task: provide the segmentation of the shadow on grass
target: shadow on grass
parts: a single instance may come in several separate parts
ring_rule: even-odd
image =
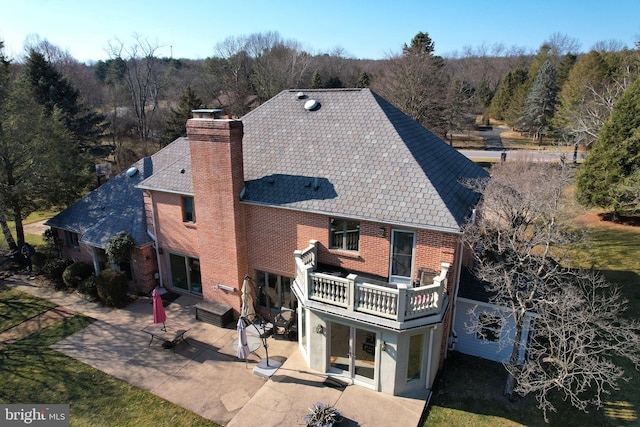
[[[546,425],[542,412],[538,409],[535,397],[531,395],[510,402],[502,393],[506,378],[506,372],[502,364],[451,351],[443,374],[432,399],[425,427],[459,425],[488,426],[553,426],[580,427],[588,425],[609,426],[631,426],[638,425],[639,390],[640,376],[629,362],[618,361],[630,376],[630,381],[620,384],[622,390],[612,391],[611,396],[605,396],[605,406],[600,409],[591,408],[589,413],[583,413],[558,398],[554,402],[558,412],[549,414],[550,423]]]

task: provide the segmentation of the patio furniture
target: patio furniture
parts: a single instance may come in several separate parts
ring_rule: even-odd
[[[292,338],[292,333],[295,333],[294,325],[296,320],[296,314],[295,310],[290,309],[286,308],[282,308],[280,313],[277,314],[273,322],[275,327],[275,334],[280,335],[286,336],[290,341]]]
[[[232,307],[212,301],[201,301],[194,306],[196,319],[221,327],[224,327],[233,321],[233,312]]]
[[[173,348],[175,354],[175,347],[180,340],[187,342],[184,335],[190,329],[182,325],[176,324],[168,325],[164,328],[162,324],[151,324],[141,329],[141,331],[150,335],[151,339],[148,346],[150,346],[154,338],[163,341],[163,348]]]

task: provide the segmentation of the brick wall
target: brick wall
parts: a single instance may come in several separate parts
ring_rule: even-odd
[[[142,248],[134,250],[131,263],[133,273],[135,277],[135,281],[136,289],[139,293],[146,294],[150,293],[157,284],[153,274],[157,272],[157,265],[155,251],[153,245],[148,245]]]
[[[293,250],[307,248],[310,239],[318,240],[318,258],[321,263],[339,266],[352,271],[358,271],[385,277],[389,277],[390,237],[390,227],[371,222],[361,222],[359,252],[352,252],[329,249],[329,225],[330,217],[323,215],[255,205],[245,205],[247,230],[249,273],[257,269],[293,277],[295,273],[295,265],[293,259]],[[425,230],[418,230],[416,246],[416,279],[418,267],[429,267],[439,273],[441,262],[447,262],[453,265],[456,240],[456,236]],[[379,235],[380,226],[385,228],[384,238]]]
[[[244,208],[239,201],[240,194],[244,186],[242,148],[243,126],[241,121],[197,118],[187,121],[187,133],[190,143],[193,186],[201,273],[202,273],[203,298],[232,306],[237,313],[240,308],[240,290],[243,278],[247,271],[247,253]],[[219,284],[235,288],[236,292],[228,292],[215,288]]]

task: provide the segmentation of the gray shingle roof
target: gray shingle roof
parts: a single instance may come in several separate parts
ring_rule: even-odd
[[[465,221],[477,199],[476,195],[459,183],[462,178],[488,176],[485,171],[369,89],[339,89],[335,90],[305,90],[306,98],[298,99],[296,90],[284,91],[242,118],[245,133],[243,142],[246,189],[243,201],[412,226],[425,227],[457,232]],[[314,111],[305,111],[304,104],[310,99],[318,100],[320,106]]]
[[[486,172],[373,92],[368,89],[329,89],[325,90],[305,90],[306,98],[297,99],[297,90],[284,91],[243,117],[244,131],[243,147],[245,182],[243,201],[393,224],[458,232],[477,200],[477,196],[462,185],[459,179],[488,176]],[[48,221],[47,225],[83,234],[82,241],[103,248],[110,237],[122,230],[128,231],[140,247],[151,242],[146,232],[142,190],[147,189],[192,195],[191,164],[188,139],[181,137],[152,156],[136,163],[140,173],[130,178],[123,172]],[[320,106],[313,111],[305,111],[304,104],[310,99],[318,100]]]
[[[142,189],[136,186],[158,170],[169,169],[189,153],[188,140],[182,137],[150,157],[139,160],[133,165],[139,172],[130,178],[124,171],[108,181],[46,222],[45,225],[81,234],[81,242],[104,249],[110,238],[120,231],[127,231],[134,239],[138,247],[150,244],[151,240],[146,231],[146,222],[144,210]],[[189,189],[191,185],[190,171],[188,175]]]

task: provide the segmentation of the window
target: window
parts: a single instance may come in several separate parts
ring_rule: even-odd
[[[183,222],[191,222],[195,223],[194,197],[182,196],[182,200]]]
[[[293,279],[288,277],[257,270],[256,275],[256,281],[259,288],[259,296],[260,306],[269,309],[279,309],[283,307],[295,309],[295,303],[292,299],[291,286]]]
[[[477,337],[479,339],[490,342],[498,342],[500,339],[500,334],[502,327],[502,318],[500,317],[483,313],[479,315]]]
[[[350,251],[358,251],[359,247],[359,238],[360,224],[358,221],[354,221],[332,218],[330,221],[330,249],[338,249]]]
[[[65,231],[65,238],[66,246],[69,247],[73,247],[75,248],[79,246],[79,241],[78,234],[73,232]]]
[[[409,342],[409,349],[407,369],[407,381],[415,380],[420,378],[421,374],[422,363],[424,343],[424,334],[410,336]]]

